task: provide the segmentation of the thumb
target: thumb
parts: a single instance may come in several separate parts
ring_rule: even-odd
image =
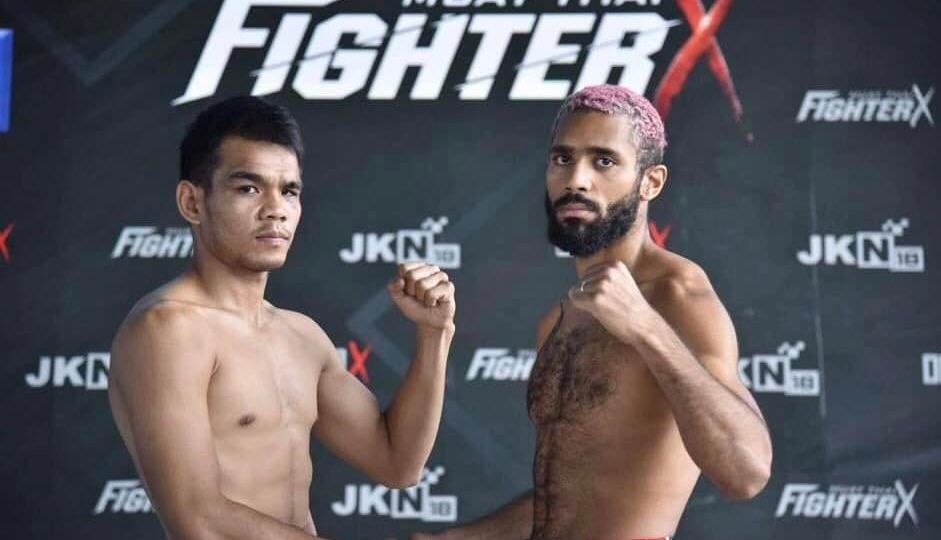
[[[395,277],[388,283],[387,287],[390,293],[394,297],[400,297],[404,295],[405,280],[400,277]]]

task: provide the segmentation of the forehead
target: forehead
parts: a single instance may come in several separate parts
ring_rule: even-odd
[[[217,170],[223,174],[236,170],[242,170],[254,172],[264,176],[278,177],[296,179],[299,175],[299,166],[296,155],[292,149],[273,143],[249,140],[239,137],[230,136],[223,139],[217,150],[218,164]]]
[[[629,116],[624,114],[608,114],[597,111],[578,111],[567,114],[562,118],[552,143],[554,145],[567,146],[577,149],[589,147],[602,147],[615,149],[623,153],[635,154],[632,126]]]

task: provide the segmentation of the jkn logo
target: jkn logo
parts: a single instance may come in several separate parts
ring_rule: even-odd
[[[822,263],[831,266],[840,264],[865,269],[880,269],[892,272],[925,272],[925,254],[923,246],[904,246],[896,244],[896,240],[901,237],[910,223],[906,217],[898,221],[888,220],[882,224],[882,231],[867,231],[844,235],[820,234],[810,235],[809,249],[797,253],[797,259],[801,264],[812,266]]]

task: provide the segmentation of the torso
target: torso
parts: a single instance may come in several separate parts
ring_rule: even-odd
[[[700,472],[686,452],[670,409],[656,382],[637,352],[612,337],[593,317],[564,301],[561,317],[541,347],[528,388],[528,409],[536,428],[537,442],[534,466],[534,525],[532,540],[614,540],[672,535]]]
[[[309,510],[309,488],[312,476],[309,441],[311,429],[317,417],[317,385],[320,369],[304,337],[291,326],[284,313],[278,312],[267,329],[252,329],[239,319],[219,317],[218,327],[206,333],[218,339],[217,367],[208,390],[209,411],[222,478],[221,491],[231,500],[242,503],[283,522],[305,527]]]
[[[220,490],[225,497],[281,521],[314,532],[309,512],[309,490],[313,471],[309,446],[311,429],[317,418],[317,385],[326,358],[321,345],[313,342],[300,315],[271,307],[269,319],[260,328],[225,310],[190,305],[184,307],[197,313],[196,321],[203,326],[200,331],[215,354],[213,371],[207,391],[208,410],[220,476]],[[174,303],[157,297],[142,302],[137,309],[147,310],[149,305]],[[132,437],[125,418],[117,417],[118,427],[125,439]]]

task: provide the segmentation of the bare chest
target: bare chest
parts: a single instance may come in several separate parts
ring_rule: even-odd
[[[586,425],[609,414],[614,408],[620,416],[647,400],[644,396],[649,393],[648,387],[655,383],[635,351],[614,338],[596,321],[583,319],[570,324],[563,324],[556,328],[544,344],[538,355],[528,387],[527,403],[530,416],[537,427],[562,422]]]
[[[320,360],[316,354],[289,332],[273,329],[266,332],[248,332],[229,335],[218,345],[217,367],[211,379],[208,394],[209,411],[214,431],[220,434],[231,433],[247,433],[286,428],[302,428],[308,431],[317,418],[317,399],[316,392],[320,369]]]

